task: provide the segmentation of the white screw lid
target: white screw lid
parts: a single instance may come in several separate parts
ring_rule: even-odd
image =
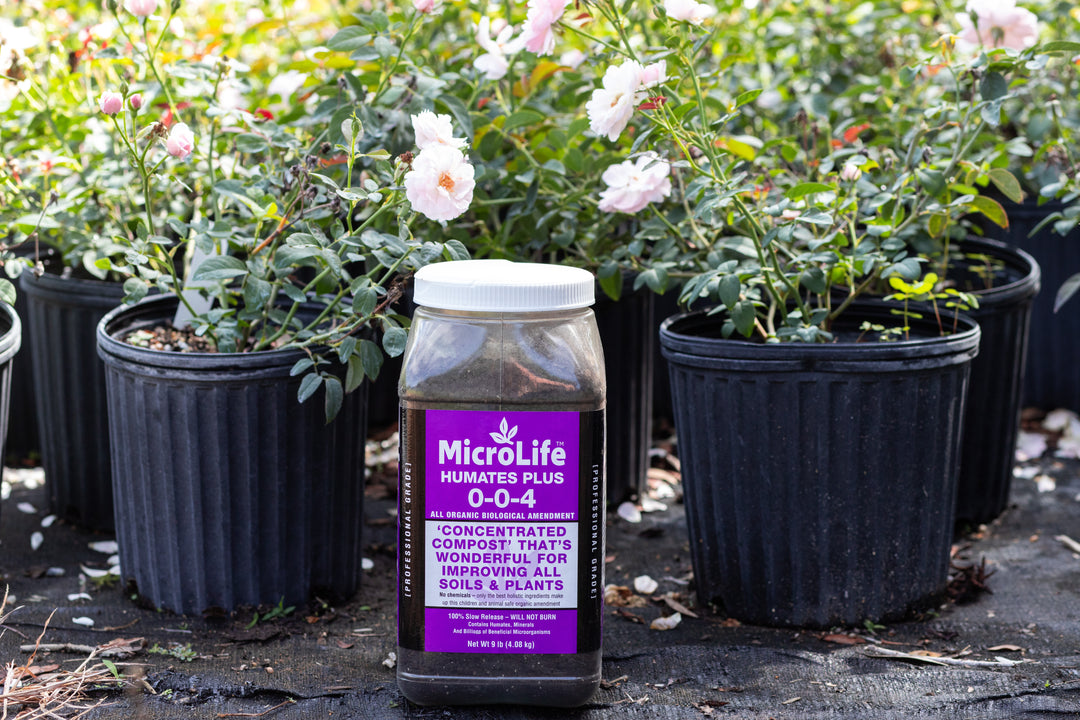
[[[591,306],[594,302],[594,276],[582,268],[538,263],[519,263],[506,260],[461,260],[425,265],[415,275],[414,301],[419,305],[449,310],[481,312],[535,312],[565,310]]]

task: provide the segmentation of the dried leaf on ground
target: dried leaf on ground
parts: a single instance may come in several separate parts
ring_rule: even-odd
[[[863,638],[857,636],[846,634],[834,633],[821,636],[820,639],[826,642],[844,645],[854,645],[865,644],[867,641]]]
[[[605,604],[614,607],[644,607],[648,605],[648,601],[636,594],[629,587],[610,584],[605,587],[604,594]]]
[[[644,618],[620,607],[616,607],[613,611],[613,613],[625,619],[637,624],[645,624]]]
[[[1020,652],[1024,652],[1023,648],[1019,646],[1011,644],[1002,644],[987,648],[987,651],[996,652],[1001,651]]]
[[[677,595],[674,593],[667,593],[660,597],[670,608],[683,615],[698,618],[699,616],[694,612],[688,608],[681,602],[677,599]]]

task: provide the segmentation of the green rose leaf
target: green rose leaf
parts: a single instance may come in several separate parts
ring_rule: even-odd
[[[408,332],[402,328],[397,326],[388,328],[384,333],[382,340],[383,349],[391,357],[397,357],[403,353],[408,339]]]
[[[204,259],[199,265],[191,277],[191,281],[220,280],[228,279],[243,275],[248,272],[246,265],[238,258],[226,255],[216,255]]]
[[[737,303],[731,314],[731,318],[735,325],[736,330],[745,337],[750,337],[754,329],[756,316],[755,309],[752,302],[744,300]]]
[[[350,26],[339,30],[327,43],[327,47],[333,51],[344,52],[350,52],[361,49],[369,44],[371,40],[371,35],[362,28],[357,26]]]
[[[1006,169],[1002,168],[992,168],[988,174],[990,180],[998,190],[1002,192],[1008,199],[1016,203],[1020,203],[1023,199],[1023,193],[1020,184],[1013,174]]]
[[[313,395],[323,382],[323,377],[317,373],[311,372],[302,379],[297,397],[299,402],[303,403]]]
[[[14,305],[16,298],[16,290],[13,283],[6,279],[0,278],[0,301],[9,305]]]
[[[336,377],[332,375],[326,375],[324,379],[325,393],[325,409],[326,423],[329,424],[336,416],[342,407],[344,392],[341,381]]]
[[[785,192],[785,197],[789,199],[794,200],[804,197],[811,194],[830,192],[836,192],[836,187],[832,185],[818,182],[804,182],[796,185]]]
[[[1055,299],[1054,312],[1056,313],[1066,301],[1070,299],[1080,288],[1080,272],[1073,275],[1065,281],[1059,289]]]
[[[972,198],[971,205],[976,211],[980,212],[997,225],[1003,228],[1008,228],[1008,218],[1006,212],[1001,204],[995,200],[985,196],[979,195]]]
[[[382,350],[373,342],[366,339],[360,340],[360,356],[362,363],[364,375],[372,380],[376,379],[383,363],[384,359]]]

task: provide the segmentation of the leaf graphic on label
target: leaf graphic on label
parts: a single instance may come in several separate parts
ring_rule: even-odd
[[[490,437],[497,443],[504,444],[510,444],[512,439],[517,431],[517,426],[511,429],[508,424],[506,419],[504,417],[500,423],[498,432],[493,432],[489,433]]]

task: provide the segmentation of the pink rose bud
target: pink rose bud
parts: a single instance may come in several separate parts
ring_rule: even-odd
[[[129,97],[128,100],[131,109],[137,111],[141,108],[143,100],[142,99],[141,94],[134,94]]]
[[[125,7],[129,12],[138,17],[147,17],[153,14],[157,8],[157,0],[125,0]]]
[[[115,115],[123,109],[123,97],[117,92],[107,91],[102,93],[99,99],[99,106],[102,113],[112,116]]]
[[[169,135],[166,141],[166,149],[169,154],[181,160],[185,159],[194,149],[195,142],[193,133],[185,123],[178,123],[171,128]]]
[[[846,181],[856,181],[861,177],[862,173],[861,169],[855,164],[849,163],[844,165],[840,172],[840,177]]]

